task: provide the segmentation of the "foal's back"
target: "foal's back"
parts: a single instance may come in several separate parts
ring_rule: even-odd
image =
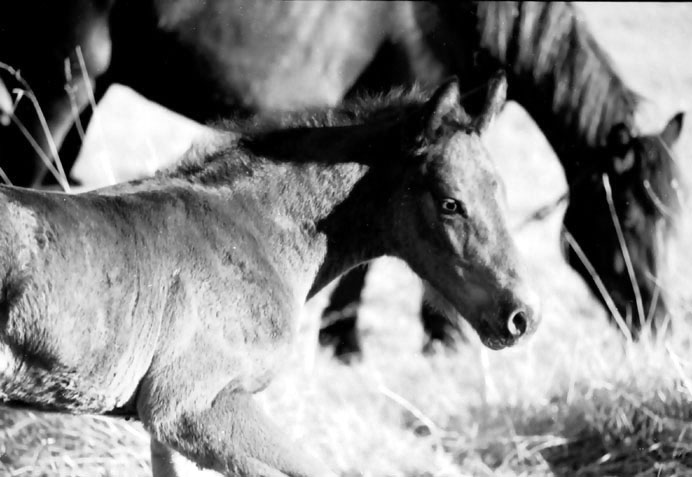
[[[180,185],[159,186],[156,181],[145,186],[119,187],[117,193],[107,191],[72,196],[1,187],[0,198],[0,270],[2,293],[0,304],[0,399],[23,402],[44,408],[101,413],[127,406],[156,354],[160,360],[175,353],[175,344],[183,345],[185,340],[195,339],[197,329],[216,326],[220,340],[235,336],[282,334],[273,329],[262,333],[262,322],[243,322],[232,318],[274,305],[258,300],[259,289],[272,288],[282,299],[282,286],[261,250],[254,226],[239,208],[222,208],[219,199]],[[208,320],[215,309],[225,313],[224,320]],[[236,356],[232,358],[242,367],[254,365]],[[248,347],[240,342],[233,355]],[[249,361],[259,361],[252,353],[247,353]]]

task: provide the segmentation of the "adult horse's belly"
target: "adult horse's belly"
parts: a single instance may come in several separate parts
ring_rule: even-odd
[[[229,96],[244,107],[254,110],[287,109],[315,105],[335,104],[341,99],[374,56],[387,33],[387,16],[393,5],[386,2],[284,2],[211,0],[206,2],[183,0],[158,0],[156,4],[159,30],[167,33],[167,42],[174,38],[194,59],[188,66],[215,88],[219,101],[227,101]],[[180,91],[179,94],[195,94],[195,91]],[[373,17],[382,18],[381,22],[373,21]]]

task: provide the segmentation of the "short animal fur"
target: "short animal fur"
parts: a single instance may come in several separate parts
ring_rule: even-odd
[[[333,476],[325,466],[294,447],[258,408],[252,395],[266,387],[280,368],[293,338],[296,315],[305,300],[341,273],[362,262],[386,254],[401,257],[469,321],[487,346],[502,349],[532,332],[538,319],[537,301],[523,279],[498,199],[498,177],[478,137],[504,101],[506,82],[498,76],[491,83],[483,113],[471,119],[462,107],[457,83],[446,83],[428,100],[412,94],[344,108],[282,117],[275,124],[242,125],[244,132],[219,132],[227,137],[212,152],[150,178],[76,196],[3,187],[0,193],[0,398],[4,403],[62,412],[130,415],[139,418],[151,434],[154,475],[172,475],[170,455],[178,455],[228,476]]]

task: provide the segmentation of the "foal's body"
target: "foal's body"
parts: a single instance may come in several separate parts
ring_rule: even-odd
[[[26,392],[40,396],[40,405],[84,412],[105,412],[126,405],[155,358],[157,367],[185,357],[188,348],[203,346],[232,361],[234,372],[213,377],[217,382],[237,381],[239,387],[254,391],[266,381],[270,359],[256,357],[254,345],[275,347],[288,339],[290,330],[283,318],[291,316],[308,290],[290,288],[289,283],[309,283],[299,265],[309,252],[318,254],[320,250],[300,230],[283,227],[278,216],[257,215],[257,220],[248,223],[246,214],[254,207],[248,193],[224,197],[211,187],[194,189],[188,184],[158,186],[147,180],[145,192],[121,186],[115,196],[106,191],[73,196],[2,189],[2,216],[4,224],[19,224],[12,230],[3,230],[3,249],[5,308],[10,313],[3,356],[14,346],[26,345],[21,334],[30,322],[41,339],[32,343],[30,355],[10,361],[11,379],[3,376],[3,392],[12,399],[24,400]],[[276,318],[266,328],[251,321],[234,320],[233,314],[246,313]],[[255,310],[257,297],[265,289],[272,289],[271,301],[262,300],[262,310]],[[208,313],[208,309],[229,310],[223,321]],[[45,363],[53,363],[49,369],[41,370]],[[25,391],[13,391],[13,383]],[[54,280],[59,276],[71,277],[62,281]],[[35,300],[35,293],[46,299]]]
[[[267,181],[262,170],[250,176],[238,174],[232,183],[201,185],[186,181],[154,179],[135,185],[73,196],[2,188],[1,220],[8,226],[2,229],[3,332],[0,344],[0,398],[40,408],[82,413],[112,413],[138,415],[155,436],[178,418],[180,410],[207,409],[225,390],[242,406],[253,407],[249,396],[267,386],[285,356],[292,337],[293,320],[312,287],[319,289],[334,276],[328,271],[312,285],[322,263],[340,269],[350,263],[329,264],[326,235],[316,229],[326,213],[350,191],[350,186],[336,194],[329,190],[334,181],[355,184],[367,168],[353,163],[325,170],[311,164],[285,164],[276,176],[283,200],[266,203],[265,191],[258,192],[256,183]],[[324,198],[324,203],[305,203],[302,196],[309,193]],[[345,239],[358,229],[350,225],[336,233]],[[211,412],[207,424],[222,425],[223,417]],[[313,190],[303,189],[309,181]]]
[[[238,388],[253,392],[262,388],[271,377],[276,354],[284,355],[291,336],[290,319],[303,304],[312,286],[319,289],[335,276],[327,271],[312,285],[327,252],[326,236],[317,231],[318,224],[364,174],[366,166],[347,164],[322,169],[319,165],[287,163],[266,171],[256,167],[249,176],[239,171],[230,182],[202,184],[165,177],[79,195],[64,195],[2,187],[2,221],[15,227],[3,230],[4,308],[10,312],[3,357],[15,346],[26,344],[12,330],[23,331],[30,322],[42,339],[32,345],[32,353],[23,361],[11,358],[9,369],[18,371],[9,381],[3,376],[3,392],[11,399],[23,400],[22,392],[12,392],[14,382],[23,389],[32,381],[31,393],[38,393],[41,407],[62,407],[81,412],[107,412],[127,404],[148,369],[169,366],[209,366],[200,359],[202,350],[213,350],[214,359],[229,365],[217,368],[209,382],[235,382]],[[360,238],[359,229],[351,224],[338,232],[339,239]],[[61,370],[37,371],[37,364],[59,361]],[[347,185],[338,194],[331,190],[334,181]],[[322,198],[324,202],[303,200],[305,195]],[[45,296],[46,302],[35,303],[35,293]],[[57,282],[57,276],[75,277]],[[75,384],[63,390],[62,382]],[[245,316],[268,318],[247,320]],[[99,368],[98,376],[88,370]],[[194,388],[185,394],[194,397]]]
[[[401,257],[432,285],[475,327],[485,344],[498,349],[512,344],[535,327],[535,306],[518,272],[515,252],[497,203],[497,179],[477,137],[502,103],[504,82],[494,81],[484,114],[472,121],[460,106],[457,85],[447,85],[427,103],[415,102],[377,112],[371,124],[351,110],[343,115],[356,118],[331,124],[335,112],[326,112],[320,121],[309,116],[297,127],[232,136],[216,152],[145,180],[74,196],[7,188],[0,189],[0,400],[36,408],[78,413],[130,414],[141,419],[153,438],[154,471],[159,475],[169,472],[160,458],[162,450],[173,449],[201,466],[232,476],[331,476],[326,467],[297,451],[258,409],[251,395],[267,386],[286,355],[298,309],[309,296],[354,265],[387,253]]]

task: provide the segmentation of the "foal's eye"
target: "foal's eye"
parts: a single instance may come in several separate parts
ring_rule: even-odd
[[[454,214],[460,214],[464,217],[466,215],[462,205],[458,200],[450,198],[442,198],[440,205],[442,213],[451,215]]]

